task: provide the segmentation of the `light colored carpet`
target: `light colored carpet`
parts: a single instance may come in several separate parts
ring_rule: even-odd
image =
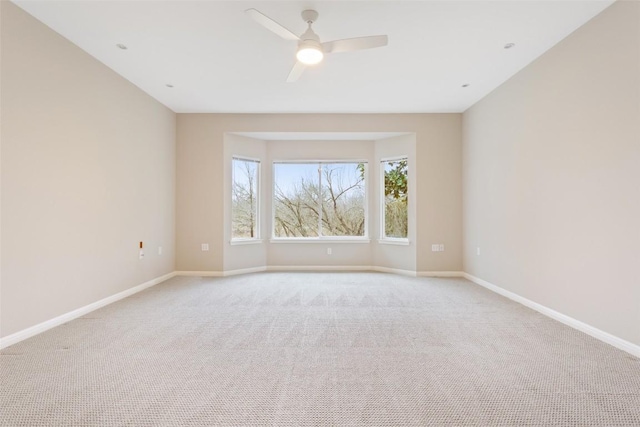
[[[410,278],[378,273],[268,273],[224,278],[175,278],[0,352],[0,426],[334,426],[355,425],[392,426],[640,426],[640,360],[462,279]]]

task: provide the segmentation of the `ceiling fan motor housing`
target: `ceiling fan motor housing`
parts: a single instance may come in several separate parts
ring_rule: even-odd
[[[324,51],[323,50],[322,44],[317,40],[311,39],[303,39],[298,43],[298,47],[299,49],[306,48],[312,48],[320,51]]]
[[[314,10],[305,10],[303,11],[302,11],[301,15],[303,19],[306,23],[314,23],[318,18],[318,12]]]

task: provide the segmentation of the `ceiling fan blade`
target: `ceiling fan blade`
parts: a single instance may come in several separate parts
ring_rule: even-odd
[[[375,36],[370,36],[347,39],[338,40],[322,43],[323,48],[325,53],[332,53],[347,52],[373,48],[385,46],[388,44],[388,35],[377,35]]]
[[[298,61],[294,64],[294,65],[289,74],[286,81],[289,83],[296,82],[299,78],[305,69],[307,67],[302,63]]]
[[[267,16],[263,14],[257,10],[252,8],[253,9],[248,9],[244,12],[251,17],[257,22],[269,30],[283,38],[289,40],[299,40],[299,37],[289,30],[283,26]]]

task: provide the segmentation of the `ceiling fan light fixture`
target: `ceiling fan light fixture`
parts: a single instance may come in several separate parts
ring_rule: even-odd
[[[314,47],[303,47],[298,50],[296,56],[298,60],[304,64],[309,65],[313,65],[317,64],[323,60],[324,54],[318,49]]]
[[[299,45],[296,55],[297,60],[302,63],[306,65],[313,65],[317,64],[323,60],[324,54],[322,50],[320,43],[314,40],[303,40]]]

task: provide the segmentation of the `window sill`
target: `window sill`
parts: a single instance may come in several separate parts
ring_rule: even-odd
[[[272,238],[269,243],[274,243],[278,244],[282,243],[287,244],[296,244],[300,243],[305,244],[309,243],[314,244],[326,244],[330,243],[333,244],[337,243],[340,244],[344,243],[359,244],[368,244],[371,240],[367,238]]]
[[[262,244],[264,240],[260,239],[233,239],[230,241],[230,245],[245,245],[258,244]]]
[[[410,245],[410,241],[407,239],[379,239],[378,242],[379,244],[392,245],[398,245],[405,246]]]

